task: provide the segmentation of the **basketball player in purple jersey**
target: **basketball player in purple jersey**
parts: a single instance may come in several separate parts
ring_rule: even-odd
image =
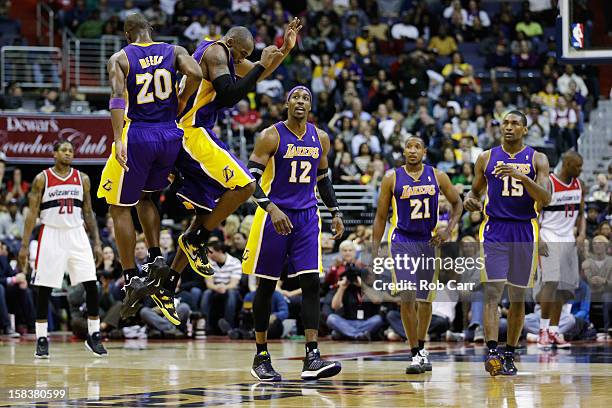
[[[263,50],[260,62],[253,63],[246,59],[254,49],[253,37],[246,27],[233,27],[218,41],[201,41],[193,56],[200,65],[202,80],[188,77],[183,85],[187,88],[197,87],[197,92],[188,99],[179,120],[179,126],[184,132],[182,144],[176,164],[176,168],[182,177],[183,184],[177,195],[183,202],[186,208],[195,212],[195,216],[188,230],[178,238],[180,250],[175,257],[169,274],[164,283],[165,291],[156,295],[160,302],[155,301],[163,310],[166,304],[173,309],[173,295],[181,272],[189,262],[194,271],[205,277],[212,276],[212,268],[207,259],[207,241],[211,232],[255,192],[255,180],[246,167],[213,132],[219,110],[230,107],[245,97],[255,84],[274,71],[295,45],[301,24],[298,18],[287,25],[282,48],[270,46]],[[167,318],[170,314],[175,317],[169,321],[178,325],[178,318],[173,310],[163,313]],[[130,302],[137,302],[145,293],[133,292]],[[152,279],[146,281],[148,288]],[[243,77],[236,81],[236,76]]]
[[[518,344],[524,321],[525,308],[524,297],[527,288],[533,287],[535,270],[537,265],[538,217],[537,206],[546,206],[550,202],[549,181],[549,164],[546,156],[525,145],[523,139],[528,132],[526,116],[520,111],[511,111],[505,115],[502,124],[503,133],[502,144],[482,153],[478,158],[475,167],[475,176],[471,190],[465,198],[464,206],[467,211],[483,211],[484,219],[480,228],[480,241],[484,244],[485,268],[481,276],[485,291],[484,326],[488,352],[484,368],[492,375],[516,375],[517,370],[514,364],[514,352]],[[505,284],[508,284],[508,293],[511,305],[508,316],[508,337],[505,353],[501,357],[497,350],[499,326],[498,304],[501,298]],[[480,200],[484,192],[485,196],[484,208]]]
[[[168,175],[173,167],[179,151],[183,134],[175,122],[179,99],[186,99],[196,90],[197,86],[185,87],[179,96],[176,92],[178,71],[196,82],[202,78],[201,70],[195,60],[181,47],[159,42],[153,42],[151,38],[151,26],[140,13],[127,16],[124,26],[125,34],[129,44],[110,58],[108,66],[112,95],[109,105],[114,136],[113,150],[103,170],[97,196],[104,197],[109,205],[115,228],[118,251],[124,275],[126,295],[121,313],[123,318],[136,313],[137,303],[129,301],[132,292],[139,291],[151,294],[151,289],[144,287],[144,280],[139,278],[134,258],[135,232],[131,214],[132,207],[136,206],[139,219],[144,231],[149,253],[149,264],[144,266],[156,272],[154,286],[161,286],[160,280],[170,272],[165,264],[159,248],[160,220],[156,206],[151,199],[151,193],[163,189],[169,184]]]
[[[416,290],[406,290],[401,293],[402,299],[400,310],[403,325],[411,347],[412,361],[406,370],[406,374],[419,374],[432,369],[424,345],[432,314],[432,303],[434,293],[420,287],[424,283],[433,283],[438,279],[433,260],[436,256],[435,247],[448,240],[462,213],[462,204],[461,199],[445,173],[423,163],[426,150],[423,140],[416,137],[409,137],[403,152],[407,162],[404,166],[388,171],[381,182],[377,211],[373,228],[373,256],[377,256],[387,220],[389,207],[393,210],[388,238],[391,257],[395,259],[397,255],[415,258],[433,259],[429,263],[421,266],[415,270],[403,269],[396,265],[393,270],[394,282],[409,282],[415,285]],[[438,219],[438,198],[441,191],[452,206],[449,222],[445,229],[436,230]]]
[[[309,380],[334,376],[341,371],[340,362],[321,360],[317,342],[320,306],[319,287],[322,270],[321,223],[315,192],[317,187],[322,199],[333,215],[332,226],[335,233],[334,239],[339,239],[345,232],[332,184],[328,174],[327,154],[330,148],[329,136],[306,121],[311,108],[312,95],[309,89],[303,86],[297,86],[290,91],[287,97],[288,119],[264,130],[256,142],[248,166],[251,172],[257,180],[261,179],[254,196],[259,206],[255,215],[243,257],[243,273],[253,274],[259,278],[253,305],[257,353],[254,358],[251,374],[260,381],[280,381],[282,376],[273,369],[270,355],[267,349],[267,331],[270,318],[272,296],[286,259],[291,263],[293,272],[289,277],[298,276],[302,292],[302,315],[306,339],[306,356],[303,362],[302,379]]]
[[[254,179],[246,167],[213,132],[219,110],[232,106],[245,97],[255,84],[272,73],[295,46],[301,25],[300,20],[296,18],[287,25],[282,49],[270,45],[264,49],[260,61],[254,63],[246,59],[254,49],[253,36],[247,28],[239,26],[231,28],[219,41],[201,41],[193,55],[200,65],[204,79],[198,83],[198,92],[189,99],[184,112],[179,120],[179,124],[185,133],[183,144],[177,163],[177,169],[183,178],[183,185],[177,194],[187,208],[195,211],[196,215],[188,230],[178,238],[180,249],[172,266],[175,276],[189,263],[194,271],[204,276],[212,275],[212,271],[206,255],[206,243],[211,231],[215,228],[251,196],[255,189]]]

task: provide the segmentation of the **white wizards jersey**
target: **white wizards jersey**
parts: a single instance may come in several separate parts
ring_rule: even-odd
[[[82,208],[83,204],[83,190],[82,179],[79,171],[71,167],[70,173],[65,177],[61,177],[54,172],[52,168],[44,170],[45,180],[45,186],[40,207],[40,215],[41,223],[47,226],[58,228],[73,228],[83,226]]]
[[[552,192],[551,201],[548,206],[544,207],[541,214],[540,227],[544,235],[548,235],[552,233],[557,237],[562,237],[561,242],[574,241],[574,228],[579,212],[580,205],[582,197],[582,190],[581,185],[578,179],[573,178],[568,185],[564,183],[556,176],[550,173],[549,177],[552,188]]]

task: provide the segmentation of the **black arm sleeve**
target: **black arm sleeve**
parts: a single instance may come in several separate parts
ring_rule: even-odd
[[[317,187],[321,198],[324,203],[333,215],[339,212],[339,208],[338,203],[336,199],[335,194],[331,180],[327,175],[329,169],[320,169],[316,172],[318,176],[324,175],[325,176],[317,180]]]
[[[265,170],[265,166],[259,163],[250,160],[247,165],[248,169],[256,180],[256,189],[253,195],[258,206],[259,206],[264,210],[266,210],[271,201],[263,191],[259,183],[260,178]]]
[[[214,80],[212,83],[217,96],[215,100],[225,107],[231,107],[233,106],[242,99],[246,97],[247,93],[254,87],[258,79],[265,69],[262,65],[256,64],[248,73],[245,77],[234,82],[229,74],[222,75]]]

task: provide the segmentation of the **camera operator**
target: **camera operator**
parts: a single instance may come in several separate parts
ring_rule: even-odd
[[[369,341],[376,332],[383,326],[384,322],[379,313],[380,309],[379,305],[373,303],[365,298],[362,292],[362,281],[361,276],[365,276],[366,272],[365,269],[357,267],[353,262],[345,266],[345,270],[340,276],[337,288],[332,298],[331,307],[334,312],[327,317],[327,325],[332,331],[332,339],[337,340],[345,338],[356,340]]]

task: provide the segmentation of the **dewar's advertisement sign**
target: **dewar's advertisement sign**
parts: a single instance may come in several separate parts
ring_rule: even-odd
[[[103,164],[110,154],[113,137],[110,117],[106,115],[102,116],[64,115],[8,114],[0,114],[0,150],[6,155],[7,161],[17,163],[53,163],[53,144],[59,139],[68,139],[75,145],[74,164]]]

